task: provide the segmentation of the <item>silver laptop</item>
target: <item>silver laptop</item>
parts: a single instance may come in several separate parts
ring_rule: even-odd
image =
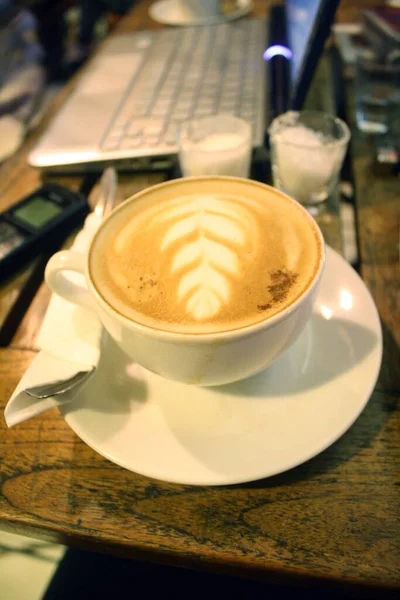
[[[266,20],[259,18],[248,18],[236,22],[209,26],[122,34],[108,40],[88,66],[80,82],[65,103],[29,157],[29,163],[35,167],[51,170],[85,171],[103,169],[106,163],[118,162],[118,169],[165,169],[173,163],[178,150],[177,137],[180,123],[188,118],[223,113],[228,113],[244,118],[253,124],[253,147],[263,146],[267,110],[266,101],[266,71],[263,53],[267,45],[267,33]]]

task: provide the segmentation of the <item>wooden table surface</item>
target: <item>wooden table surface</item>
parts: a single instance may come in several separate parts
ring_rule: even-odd
[[[12,531],[80,547],[170,564],[244,575],[272,581],[329,582],[333,585],[358,585],[366,593],[374,595],[378,589],[394,590],[400,588],[399,459],[400,328],[399,309],[399,213],[400,185],[397,177],[377,173],[374,168],[372,142],[358,135],[353,126],[353,159],[358,211],[358,225],[361,249],[361,274],[378,307],[384,333],[384,359],[378,382],[367,407],[350,430],[322,454],[289,472],[250,484],[217,488],[200,488],[159,482],[127,471],[109,462],[81,442],[56,410],[7,430],[2,412],[0,418],[0,527]],[[42,285],[10,345],[0,350],[0,408],[4,409],[10,395],[37,352],[35,341],[49,298],[48,290]],[[4,209],[39,185],[42,175],[26,164],[27,153],[73,86],[76,80],[67,85],[42,123],[30,135],[20,152],[0,168],[0,209]],[[163,174],[121,176],[118,192],[121,199],[144,187],[163,179]],[[4,317],[21,284],[29,274],[28,270],[18,274],[0,289],[0,319]],[[147,16],[147,2],[143,2],[120,26],[124,31],[152,25]],[[341,250],[337,213],[333,212],[322,219],[321,226],[329,243]],[[366,2],[348,2],[341,8],[340,19],[355,15]],[[60,177],[56,180],[73,188],[79,187],[80,177]],[[318,90],[327,72],[322,65],[316,81],[316,97],[325,97]],[[255,2],[258,13],[265,9],[269,2]],[[329,97],[321,107],[329,110]]]

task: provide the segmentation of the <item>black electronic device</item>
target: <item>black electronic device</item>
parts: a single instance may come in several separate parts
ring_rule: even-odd
[[[318,61],[323,51],[325,42],[329,35],[340,0],[285,0],[286,11],[288,44],[292,53],[291,64],[291,80],[288,103],[289,109],[294,110],[301,110],[316,69]]]
[[[287,111],[288,107],[290,80],[290,63],[291,53],[288,47],[287,26],[287,20],[284,4],[270,6],[270,17],[268,21],[269,27],[269,32],[268,37],[270,45],[267,51],[267,56],[269,71],[267,90],[270,97],[269,101],[270,111],[269,119],[272,121],[275,117]],[[269,56],[268,51],[271,53]]]
[[[83,222],[89,211],[89,207],[86,199],[82,194],[75,192],[56,184],[45,184],[45,185],[0,214],[0,281],[4,280],[40,254],[45,253],[56,244],[58,239],[61,243],[72,230]]]

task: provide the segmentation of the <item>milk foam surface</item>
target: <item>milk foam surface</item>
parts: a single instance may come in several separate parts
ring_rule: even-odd
[[[191,184],[182,180],[181,184],[164,188],[165,193],[149,191],[145,196],[122,207],[99,231],[94,242],[90,258],[90,272],[96,287],[107,302],[123,315],[138,322],[158,329],[188,333],[204,333],[226,331],[256,323],[277,313],[293,302],[309,285],[319,265],[321,250],[315,226],[296,204],[274,192],[255,184],[250,196],[248,186],[238,184],[234,189],[225,182],[218,184],[205,180]]]

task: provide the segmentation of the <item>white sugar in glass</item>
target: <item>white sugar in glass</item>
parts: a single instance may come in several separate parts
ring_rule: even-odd
[[[325,201],[333,191],[337,183],[339,174],[346,152],[350,136],[349,129],[343,121],[327,114],[315,112],[300,112],[290,111],[274,119],[269,129],[273,180],[275,187],[284,191],[304,205],[315,205]]]

